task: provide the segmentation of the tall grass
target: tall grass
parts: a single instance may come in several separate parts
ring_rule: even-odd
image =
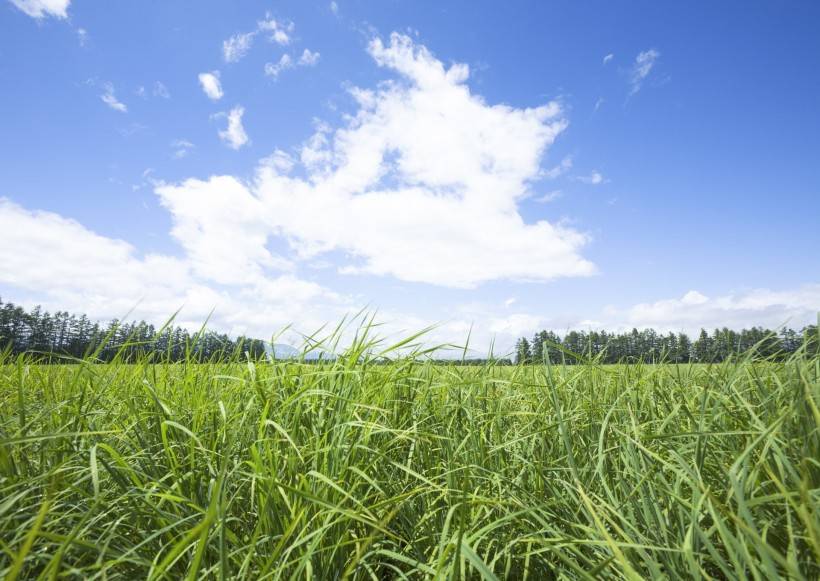
[[[200,362],[194,356],[173,365],[149,358],[133,363],[92,364],[92,358],[59,365],[36,365],[26,356],[0,361],[0,573],[8,579],[23,578],[219,578],[421,579],[678,578],[817,579],[820,574],[820,360],[799,353],[785,363],[754,362],[747,358],[717,365],[499,366],[468,367],[436,365],[402,353],[415,338],[393,347],[373,342],[366,328],[340,357],[320,363],[243,361],[240,353],[229,363]]]

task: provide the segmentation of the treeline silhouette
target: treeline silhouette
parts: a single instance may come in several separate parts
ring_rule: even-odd
[[[605,331],[570,331],[562,337],[551,331],[542,330],[529,339],[523,337],[518,339],[515,349],[515,363],[540,363],[548,360],[552,363],[573,363],[587,361],[591,359],[604,363],[637,362],[698,363],[716,363],[741,354],[752,353],[757,359],[784,360],[804,348],[807,355],[816,355],[820,350],[817,325],[809,325],[798,331],[788,328],[778,331],[757,327],[736,331],[726,328],[716,329],[710,334],[703,328],[694,342],[684,333],[674,333],[662,334],[652,329],[637,330],[621,333],[609,333]]]
[[[59,361],[64,357],[89,358],[105,362],[115,359],[128,362],[149,355],[172,362],[190,359],[217,361],[236,360],[237,355],[258,359],[266,356],[265,341],[243,336],[233,339],[226,334],[205,330],[195,333],[170,323],[158,328],[144,321],[123,322],[116,319],[104,324],[91,320],[88,316],[59,311],[52,314],[38,306],[28,310],[0,298],[0,351],[15,355],[25,352],[40,356],[42,360]],[[662,334],[650,329],[619,333],[609,333],[605,331],[570,331],[562,337],[553,331],[541,330],[530,339],[522,337],[516,343],[513,361],[507,358],[491,359],[494,365],[517,363],[577,363],[593,360],[603,363],[637,362],[700,363],[722,362],[732,356],[753,352],[755,357],[781,361],[802,349],[809,356],[820,354],[820,339],[817,325],[809,325],[798,331],[788,328],[778,331],[757,327],[736,331],[726,328],[714,330],[710,335],[704,328],[693,342],[685,333]],[[462,360],[445,359],[440,363],[469,365],[486,364],[489,360],[471,358]]]
[[[178,361],[194,357],[200,360],[232,360],[238,354],[256,359],[265,356],[265,345],[263,341],[242,336],[234,340],[225,334],[207,331],[192,334],[182,327],[169,324],[158,328],[144,321],[124,322],[115,319],[103,325],[85,316],[59,311],[52,314],[38,306],[28,311],[13,303],[0,300],[0,352],[6,351],[14,355],[27,352],[37,355],[46,360],[59,361],[61,357],[90,358],[106,362],[114,360],[133,361],[150,354],[156,355],[164,361]]]

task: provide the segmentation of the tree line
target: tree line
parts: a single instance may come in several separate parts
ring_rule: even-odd
[[[638,330],[633,328],[630,332],[610,333],[603,331],[569,331],[563,338],[554,332],[545,330],[538,332],[530,339],[519,337],[515,347],[515,363],[540,363],[546,361],[553,363],[573,363],[593,359],[603,363],[637,362],[698,363],[715,363],[754,350],[755,357],[777,360],[784,360],[804,347],[808,355],[816,355],[820,350],[817,325],[809,325],[798,331],[788,328],[776,331],[759,327],[737,331],[728,328],[714,329],[711,334],[702,328],[694,342],[685,332],[663,334],[651,329]]]
[[[263,341],[242,336],[232,340],[228,335],[205,330],[193,334],[183,328],[170,323],[158,328],[144,321],[125,322],[115,319],[103,324],[93,321],[86,316],[59,311],[52,314],[38,306],[28,310],[0,298],[0,351],[16,355],[27,351],[53,360],[55,355],[79,358],[92,358],[106,362],[114,360],[133,361],[150,354],[160,357],[164,361],[179,361],[193,356],[201,360],[231,360],[238,354],[259,358],[265,356],[265,345]]]
[[[179,361],[193,356],[201,360],[235,360],[237,354],[257,359],[266,356],[265,342],[244,336],[233,339],[226,334],[205,330],[195,333],[169,323],[158,328],[144,321],[123,322],[117,319],[101,324],[86,316],[59,311],[52,314],[38,306],[28,310],[0,298],[0,351],[16,355],[27,351],[44,357],[63,356],[94,359],[105,362],[115,360],[133,361],[150,353],[167,361]],[[515,344],[514,363],[574,363],[592,359],[605,363],[634,362],[702,363],[719,362],[754,349],[755,357],[783,360],[803,348],[809,356],[820,354],[820,341],[817,325],[809,325],[798,331],[788,328],[777,331],[756,327],[737,331],[726,328],[713,330],[711,334],[702,328],[694,342],[684,333],[663,334],[651,329],[617,333],[602,331],[569,331],[562,337],[553,331],[541,330],[529,339],[522,336]],[[495,364],[510,364],[509,359],[493,359]],[[461,363],[473,365],[477,362],[470,359]]]

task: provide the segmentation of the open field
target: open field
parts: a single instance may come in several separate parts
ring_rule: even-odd
[[[327,363],[220,363],[35,365],[23,357],[3,362],[0,379],[0,575],[13,578],[356,578],[691,578],[817,579],[820,554],[820,360],[797,355],[785,363],[726,362],[716,366],[688,365],[457,367],[401,359],[377,366],[354,355]]]

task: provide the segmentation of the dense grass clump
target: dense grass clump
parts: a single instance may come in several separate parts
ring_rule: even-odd
[[[415,579],[686,578],[817,579],[820,572],[820,360],[798,353],[785,363],[754,362],[749,358],[715,365],[614,365],[446,366],[401,356],[386,364],[372,355],[372,344],[360,341],[342,357],[322,363],[240,361],[230,363],[141,361],[132,363],[37,365],[27,356],[6,359],[0,367],[0,574],[9,578],[293,578]]]

